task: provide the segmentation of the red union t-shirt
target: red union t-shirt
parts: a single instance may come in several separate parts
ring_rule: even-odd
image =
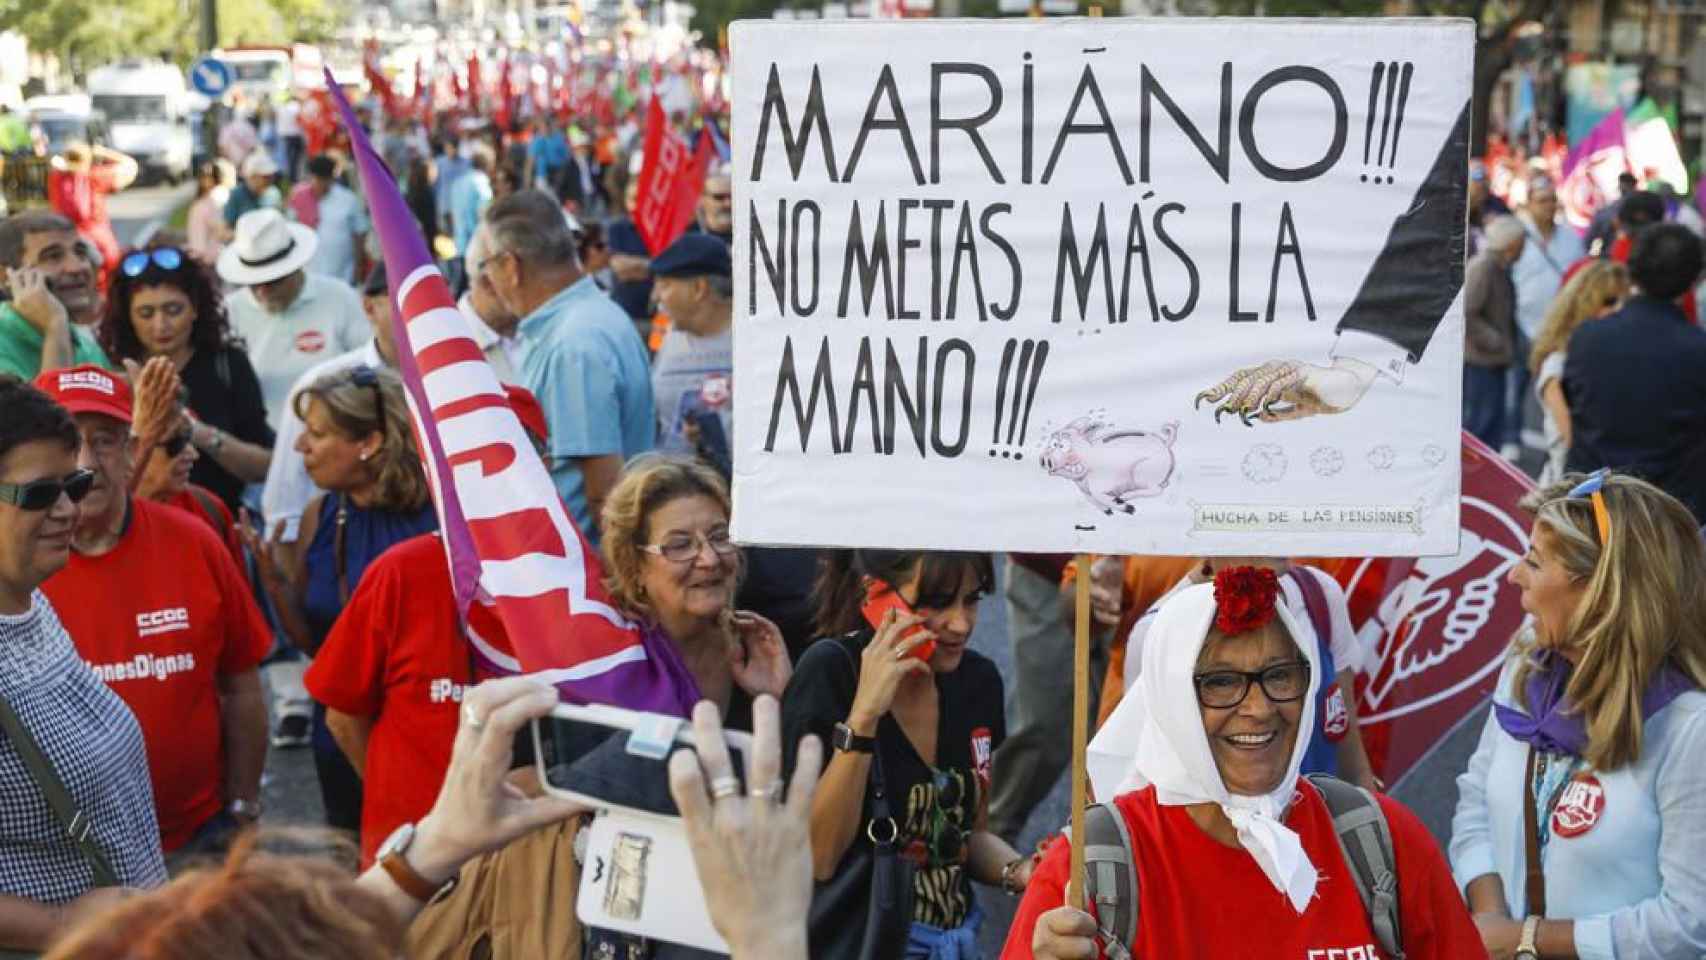
[[[43,585],[80,655],[135,713],[144,737],[164,851],[177,850],[225,806],[225,773],[218,677],[254,670],[271,648],[272,636],[227,548],[207,524],[174,507],[132,498],[129,523],[116,548],[99,557],[85,557],[73,551],[68,565]]]
[[[449,763],[464,689],[473,682],[470,651],[458,621],[444,549],[437,534],[424,534],[401,542],[383,552],[368,568],[304,677],[309,694],[331,710],[373,719],[365,760],[361,840],[363,867],[370,865],[377,847],[401,824],[418,820],[432,808]],[[501,624],[494,613],[476,603],[470,611],[470,627],[504,647]]]
[[[1141,892],[1137,943],[1132,945],[1133,960],[1237,960],[1256,955],[1273,960],[1391,960],[1379,947],[1344,859],[1324,801],[1312,786],[1301,780],[1286,825],[1297,832],[1321,876],[1314,901],[1300,917],[1244,849],[1224,847],[1196,826],[1182,806],[1159,806],[1152,786],[1114,799],[1132,835]],[[1402,945],[1409,960],[1456,960],[1487,955],[1436,842],[1410,811],[1382,794],[1378,799],[1392,830],[1399,886]],[[1011,927],[1001,960],[1029,960],[1034,927],[1040,915],[1063,904],[1070,850],[1063,836],[1052,844],[1033,877]]]

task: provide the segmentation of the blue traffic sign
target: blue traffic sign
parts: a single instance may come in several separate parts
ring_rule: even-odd
[[[191,82],[193,87],[203,95],[214,98],[222,96],[231,86],[232,78],[230,67],[223,61],[209,57],[203,57],[194,64],[191,70]]]

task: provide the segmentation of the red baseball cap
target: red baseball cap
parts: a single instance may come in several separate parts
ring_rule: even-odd
[[[511,407],[524,429],[539,443],[547,441],[549,434],[547,422],[541,405],[532,392],[520,386],[505,384],[505,393]]]
[[[131,388],[123,379],[108,370],[94,364],[86,364],[73,367],[42,372],[34,381],[35,386],[72,414],[89,413],[110,417],[127,424],[131,423],[133,402]]]

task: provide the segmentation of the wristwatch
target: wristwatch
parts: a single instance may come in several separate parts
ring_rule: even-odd
[[[449,894],[457,884],[460,875],[454,874],[442,884],[434,884],[418,873],[407,861],[404,856],[417,834],[416,824],[412,823],[403,823],[377,848],[376,861],[399,887],[410,896],[425,904],[429,904]]]
[[[858,735],[845,723],[839,722],[835,724],[832,739],[832,746],[836,751],[852,753],[874,753],[876,745],[876,737]]]
[[[1513,954],[1514,960],[1539,960],[1537,945],[1538,926],[1541,918],[1536,916],[1528,916],[1523,922],[1519,942]]]
[[[252,821],[260,819],[264,808],[260,801],[237,798],[230,801],[226,811],[234,817]]]

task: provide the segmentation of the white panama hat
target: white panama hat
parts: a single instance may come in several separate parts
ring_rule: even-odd
[[[313,259],[317,246],[317,237],[313,229],[287,220],[276,209],[264,208],[244,213],[236,222],[233,240],[221,253],[217,262],[217,272],[222,279],[237,286],[248,286],[276,281],[303,268]]]

